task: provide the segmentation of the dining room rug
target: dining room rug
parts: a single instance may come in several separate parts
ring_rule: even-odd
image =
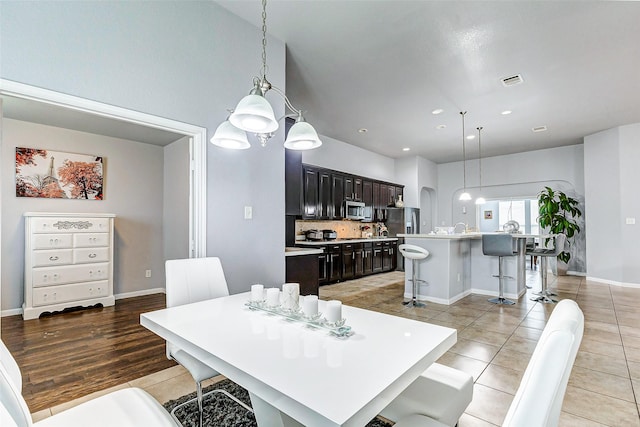
[[[203,404],[203,426],[216,427],[258,427],[253,414],[222,393],[213,393],[205,398]],[[250,406],[250,400],[248,391],[230,380],[226,379],[205,388],[204,393],[214,389],[224,389],[246,404]],[[176,411],[176,416],[184,427],[197,427],[199,423],[198,416],[197,402],[195,401],[190,404],[184,406]],[[174,407],[195,397],[196,393],[194,392],[163,404],[164,408],[170,412]],[[375,417],[366,427],[390,427],[393,425]]]

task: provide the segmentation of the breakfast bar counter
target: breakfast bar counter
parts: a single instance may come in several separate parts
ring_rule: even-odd
[[[401,234],[397,236],[405,238],[406,243],[421,247],[430,252],[429,257],[419,263],[418,279],[423,280],[427,283],[420,283],[418,289],[418,299],[449,305],[472,293],[493,296],[498,296],[498,279],[492,276],[498,271],[498,257],[483,256],[482,247],[482,233],[474,232],[457,234]],[[526,291],[524,252],[526,238],[535,236],[522,234],[512,234],[517,241],[518,256],[506,257],[504,261],[505,270],[504,274],[515,278],[505,280],[504,296],[516,299]],[[410,298],[412,293],[412,285],[409,280],[412,275],[412,263],[406,263],[405,272],[405,297]]]

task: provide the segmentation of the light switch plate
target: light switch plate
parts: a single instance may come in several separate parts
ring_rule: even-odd
[[[252,219],[252,207],[250,206],[245,206],[244,209],[244,219]]]

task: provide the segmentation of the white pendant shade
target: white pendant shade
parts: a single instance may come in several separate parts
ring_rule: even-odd
[[[459,198],[460,201],[467,201],[471,200],[471,195],[467,192],[466,191],[462,193]]]
[[[290,129],[286,140],[284,143],[284,148],[295,150],[307,150],[314,149],[322,145],[322,143],[319,139],[318,135],[314,128],[307,122],[300,121],[294,124]]]
[[[263,96],[251,94],[241,99],[234,111],[229,117],[229,121],[236,127],[247,132],[258,133],[270,133],[276,131],[279,125],[275,117],[273,109],[267,100]]]
[[[229,121],[225,121],[219,125],[210,141],[212,143],[217,146],[230,149],[246,149],[250,148],[250,144],[248,141],[246,133],[233,125]]]
[[[486,203],[486,200],[482,197],[481,196],[477,198],[475,202],[476,205],[481,205]]]

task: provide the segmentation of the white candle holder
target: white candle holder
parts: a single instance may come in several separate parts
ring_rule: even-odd
[[[289,320],[299,322],[316,329],[326,330],[331,334],[339,338],[347,338],[355,333],[350,326],[346,325],[346,319],[343,318],[334,322],[330,322],[323,318],[320,312],[314,315],[308,316],[304,315],[300,309],[288,309],[281,306],[274,307],[268,305],[264,302],[256,301],[247,301],[245,304],[249,309],[267,312],[267,313],[280,316]]]

